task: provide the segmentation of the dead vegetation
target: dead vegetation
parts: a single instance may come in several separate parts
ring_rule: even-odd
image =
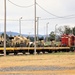
[[[27,71],[29,70],[25,70],[21,71],[23,70],[17,71],[18,70],[14,71],[4,71],[6,72],[0,71],[0,74],[14,74],[12,73],[16,74],[18,73],[19,74],[32,74],[33,75],[38,74],[36,75],[40,74],[41,75],[42,74],[47,75],[45,74],[50,75],[48,74],[61,75],[59,74],[64,75],[74,75],[75,73],[75,54],[71,55],[70,54],[66,55],[68,54],[64,55],[52,55],[48,54],[50,55],[26,55],[20,56],[22,55],[18,56],[12,56],[2,57],[4,56],[0,57],[0,68],[4,68],[15,67],[21,67],[30,66],[37,67],[38,69],[38,65],[40,67],[48,66],[49,67],[53,66],[54,67],[59,67],[64,68],[62,67],[69,68],[74,68],[72,69],[68,69],[60,70],[62,69],[58,70],[59,69],[55,70],[51,71],[53,70],[42,70],[44,69],[40,70],[41,69],[37,70],[33,70],[31,71],[32,70]]]

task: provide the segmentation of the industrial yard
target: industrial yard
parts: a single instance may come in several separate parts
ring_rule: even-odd
[[[69,53],[65,52],[60,52],[62,53],[56,53],[46,54],[32,55],[26,55],[18,54],[17,56],[11,55],[4,57],[5,56],[0,56],[0,75],[75,75],[75,53],[73,52],[67,52]]]
[[[75,75],[75,7],[75,0],[0,0],[0,75]]]

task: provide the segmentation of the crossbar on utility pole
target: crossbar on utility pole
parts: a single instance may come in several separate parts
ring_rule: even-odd
[[[6,0],[4,0],[4,56],[6,56]]]

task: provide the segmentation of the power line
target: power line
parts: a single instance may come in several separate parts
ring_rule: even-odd
[[[38,6],[46,12],[49,13],[49,14],[54,16],[60,18],[59,16],[53,14],[46,10],[37,3],[36,3]]]
[[[75,18],[75,17],[65,17],[61,18],[43,18],[39,20],[46,20],[57,19],[71,19]]]
[[[17,19],[7,19],[7,21],[20,21]],[[23,21],[34,21],[34,19],[27,19],[25,20],[20,20]],[[4,21],[4,19],[0,19],[2,21]]]
[[[71,14],[73,15],[68,15],[63,17],[72,17],[73,16],[74,18],[75,14]]]
[[[74,16],[75,16],[75,15],[71,15],[64,16],[60,17],[62,16],[58,16],[56,15],[51,13],[42,7],[37,3],[36,3],[40,8],[49,14],[55,16],[57,18],[48,18],[50,19],[54,19],[65,18],[66,19],[75,18]]]
[[[42,18],[39,20],[46,20],[57,19],[61,19],[59,18]],[[67,17],[66,15],[65,17],[62,18],[65,19],[70,19],[75,18],[75,17],[70,17],[72,16],[68,17],[70,16]],[[23,21],[34,21],[34,19],[22,19],[24,20],[20,20]],[[7,21],[20,21],[17,19],[7,19]],[[0,19],[0,21],[4,21],[4,19]]]
[[[63,18],[68,19],[75,18],[74,16],[75,16],[75,15],[70,15],[65,16],[61,17],[56,15],[52,13],[51,13],[42,7],[37,3],[36,3],[39,7],[49,14],[55,16],[57,18],[45,18],[40,20],[44,20],[55,19],[60,19],[62,18],[65,19]],[[14,5],[19,7],[24,8],[32,7],[34,4],[27,6],[21,6],[16,4],[9,0],[8,1]],[[32,20],[21,20],[24,21],[34,21]],[[19,21],[17,20],[9,20],[10,21]],[[0,20],[2,20],[1,18]],[[8,20],[7,20],[7,21],[8,21]]]
[[[24,8],[28,8],[33,6],[34,4],[27,6],[21,6],[12,2],[13,1],[8,0],[10,3],[18,7]]]

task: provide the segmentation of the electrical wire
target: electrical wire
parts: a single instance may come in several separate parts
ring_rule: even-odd
[[[37,3],[36,3],[40,8],[49,14],[55,16],[57,18],[47,18],[50,19],[56,19],[65,18],[66,19],[75,18],[74,16],[75,16],[75,15],[70,15],[64,16],[63,17],[55,15],[51,13],[42,7]]]
[[[12,2],[13,1],[8,0],[10,3],[18,7],[24,8],[28,8],[33,6],[34,4],[27,6],[21,6]]]
[[[39,20],[48,20],[55,19],[59,19],[61,18],[44,18]],[[75,18],[75,17],[66,17],[64,18],[61,19],[72,19]]]
[[[7,21],[20,21],[17,19],[7,19]],[[34,19],[27,19],[25,20],[20,20],[23,21],[34,21]],[[0,19],[2,21],[4,21],[4,19]]]
[[[42,7],[37,3],[36,3],[38,6],[46,12],[50,14],[51,15],[56,16],[54,17],[60,18],[60,17],[51,13]]]
[[[51,19],[57,19],[57,18],[42,18],[40,19],[42,21],[42,20],[51,20]],[[7,19],[7,21],[19,21],[18,19]],[[34,21],[34,19],[25,19],[25,20],[21,20],[21,21]],[[75,17],[66,17],[62,19],[72,19],[72,18],[75,18]],[[0,21],[4,21],[4,19],[0,19]],[[59,19],[59,18],[58,18]]]
[[[75,17],[72,16],[75,16],[75,15],[70,15],[61,17],[51,13],[42,7],[37,3],[36,3],[40,8],[49,14],[55,16],[57,18],[49,18],[41,19],[41,20],[54,19],[58,19],[65,18],[66,19],[75,18]],[[9,0],[8,1],[14,5],[19,6],[17,7],[26,8],[31,7],[35,4],[32,5],[26,6],[21,6],[16,4]],[[23,20],[26,21],[32,21],[30,20]]]
[[[73,15],[68,15],[63,17],[72,17],[73,16],[74,18],[75,14],[71,14]]]

